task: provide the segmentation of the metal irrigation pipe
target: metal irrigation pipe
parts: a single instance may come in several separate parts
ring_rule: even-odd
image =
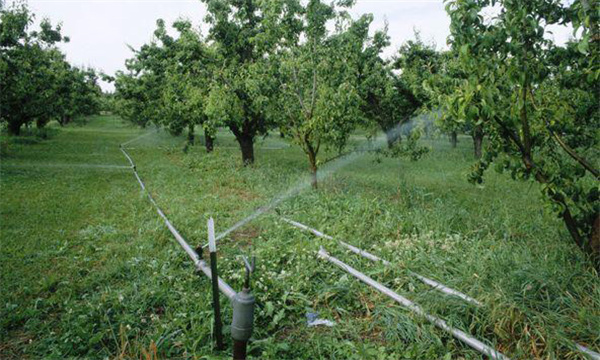
[[[416,273],[409,270],[408,273],[433,288],[448,295],[459,297],[463,300],[478,306],[482,305],[480,302],[467,295],[433,280]],[[352,252],[373,261],[380,262],[387,266],[391,266],[392,263],[366,251],[358,248],[342,241],[338,240],[338,243]],[[334,240],[334,238],[317,230],[295,221],[282,217],[282,220],[296,227],[310,232],[320,237],[330,240]]]
[[[498,351],[462,331],[450,326],[443,320],[432,315],[427,314],[419,305],[407,299],[362,273],[339,260],[329,255],[325,249],[321,247],[318,253],[319,257],[328,261],[334,264],[347,272],[366,284],[372,287],[391,298],[409,310],[425,318],[439,328],[450,333],[455,338],[463,342],[475,350],[496,360],[511,360],[509,358]]]
[[[480,302],[460,292],[435,281],[413,272],[409,270],[409,274],[416,277],[427,285],[429,285],[435,289],[445,293],[449,295],[456,296],[464,300],[479,306],[483,306]],[[388,266],[392,264],[390,262],[366,251],[341,241],[337,241],[344,247],[357,254],[373,261],[378,261]],[[334,240],[334,238],[317,230],[295,221],[281,217],[286,222],[294,226],[312,233],[320,237],[331,240]],[[574,342],[572,342],[573,348],[585,354],[593,360],[600,360],[600,354],[584,346]]]
[[[249,292],[249,285],[245,285],[243,292],[237,293],[225,281],[218,277],[218,288],[233,304],[234,311],[232,327],[232,336],[234,340],[234,357],[241,359],[245,358],[246,344],[252,333],[252,329],[254,305],[255,299]],[[510,360],[505,356],[499,353],[461,331],[450,327],[442,320],[433,316],[426,314],[419,306],[345,264],[339,260],[329,256],[322,247],[319,255],[349,272],[356,277],[387,295],[416,313],[420,314],[437,326],[449,332],[455,337],[477,350],[476,346],[485,349],[491,349],[488,355],[495,359]],[[129,162],[132,170],[142,190],[146,192],[149,200],[154,206],[158,214],[164,221],[168,229],[191,259],[197,269],[211,280],[212,274],[210,266],[203,260],[197,254],[171,223],[155,201],[137,172],[136,165],[121,144],[119,148]],[[409,273],[429,285],[443,292],[464,298],[469,297],[457,291],[415,273]],[[374,261],[380,261],[387,265],[392,263],[344,242],[338,241],[341,245],[358,254]],[[320,232],[305,225],[286,218],[281,218],[286,222],[323,238],[333,240],[333,237]],[[575,343],[575,348],[595,360],[600,360],[600,355],[584,346]],[[248,278],[250,272],[247,267]],[[449,292],[442,289],[451,290]]]
[[[195,267],[210,279],[212,280],[213,292],[213,306],[217,315],[215,319],[215,323],[219,329],[217,329],[217,348],[222,349],[223,345],[218,297],[215,296],[217,292],[216,287],[220,291],[231,301],[233,310],[232,323],[230,329],[233,342],[233,357],[237,360],[241,360],[246,359],[247,344],[253,332],[253,324],[255,304],[255,299],[250,290],[250,275],[254,270],[254,258],[251,265],[245,260],[246,270],[246,280],[243,288],[241,292],[237,293],[223,280],[217,276],[213,277],[212,274],[218,275],[216,269],[216,249],[214,233],[214,225],[211,218],[209,222],[209,243],[212,243],[210,254],[211,256],[211,267],[199,257],[196,251],[192,248],[171,223],[155,201],[138,174],[135,164],[130,156],[120,144],[121,150],[130,163],[135,176],[142,190],[146,191],[148,198],[155,208],[158,214],[164,221],[169,230],[194,263]]]
[[[128,160],[130,162],[132,170],[142,190],[146,191],[148,198],[155,208],[160,217],[162,218],[170,232],[174,237],[193,262],[195,267],[210,279],[212,276],[210,266],[205,261],[200,258],[196,252],[187,242],[174,226],[171,223],[155,201],[137,172],[136,166],[132,159],[122,146],[120,145],[120,149]],[[219,276],[218,281],[218,286],[220,291],[230,300],[237,294],[224,280],[222,280]]]
[[[574,344],[576,349],[590,357],[591,359],[596,360],[600,360],[600,353],[595,352],[588,348],[582,345],[576,343]]]

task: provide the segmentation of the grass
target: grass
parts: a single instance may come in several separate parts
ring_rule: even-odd
[[[323,181],[318,191],[306,190],[223,239],[219,253],[222,277],[237,290],[241,288],[243,277],[242,254],[257,255],[257,270],[252,285],[258,302],[254,336],[249,348],[252,359],[480,359],[477,353],[316,256],[317,247],[324,245],[333,255],[423,306],[427,311],[489,343],[515,359],[583,359],[570,346],[571,339],[598,351],[600,346],[600,283],[596,273],[569,239],[561,223],[545,210],[535,183],[519,183],[491,171],[484,186],[474,187],[465,181],[472,159],[469,139],[463,138],[455,150],[443,138],[423,141],[433,150],[418,162],[364,155]],[[183,140],[152,129],[138,130],[109,115],[90,118],[86,126],[51,127],[42,134],[1,139],[0,194],[1,283],[0,306],[0,357],[8,359],[48,358],[135,359],[223,359],[231,357],[231,347],[221,353],[213,349],[210,282],[198,276],[140,189],[117,145],[148,133],[128,146],[139,172],[158,203],[186,239],[195,246],[206,242],[206,218],[214,216],[218,232],[226,229],[295,184],[306,173],[306,159],[300,150],[274,135],[258,141],[255,167],[243,168],[233,137],[224,131],[219,132],[216,151],[208,155],[200,145],[183,154]],[[388,269],[347,252],[333,243],[301,232],[278,220],[278,212],[394,262]],[[409,269],[464,292],[485,304],[478,309],[439,294],[407,275]],[[316,310],[320,317],[336,321],[334,328],[307,327],[305,313]],[[231,322],[231,306],[223,299],[224,324]]]

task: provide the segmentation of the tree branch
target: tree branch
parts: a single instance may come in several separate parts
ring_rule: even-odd
[[[324,161],[321,165],[324,165],[339,158],[343,157],[347,155],[348,155],[354,151],[345,151],[347,152],[340,153]]]
[[[571,148],[551,129],[550,124],[547,120],[545,120],[547,129],[561,148],[575,160],[583,167],[593,175],[598,180],[600,180],[600,172],[597,170],[582,157],[580,156]]]
[[[306,108],[305,108],[303,99],[301,94],[299,81],[298,79],[297,72],[295,67],[292,67],[293,71],[293,75],[294,81],[296,85],[296,95],[300,103],[300,105],[303,111],[306,111]]]
[[[549,122],[546,118],[544,120],[547,129],[562,149],[583,167],[593,175],[596,179],[600,180],[600,172],[593,167],[586,159],[579,155],[567,144],[553,131]],[[537,110],[537,108],[533,94],[533,92],[530,88],[530,95],[533,107]]]

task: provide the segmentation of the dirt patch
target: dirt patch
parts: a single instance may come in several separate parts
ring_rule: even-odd
[[[230,236],[231,242],[236,244],[239,247],[245,248],[251,246],[253,239],[257,238],[262,230],[258,227],[254,226],[247,226],[234,232]]]

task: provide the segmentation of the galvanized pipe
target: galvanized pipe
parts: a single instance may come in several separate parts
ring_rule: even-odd
[[[218,282],[219,290],[231,301],[236,294],[236,293],[223,279],[219,277]],[[212,278],[212,273],[210,267],[204,260],[200,260],[199,262],[195,264],[198,270],[202,271],[209,279]]]
[[[483,306],[480,302],[469,296],[465,294],[453,289],[446,286],[438,282],[408,270],[408,273],[428,285],[439,291],[452,296],[458,297],[468,302],[478,306]],[[383,263],[387,266],[393,265],[388,261],[380,258],[366,251],[353,246],[342,241],[339,241],[340,244],[348,249],[353,252],[357,254],[373,261],[378,261]]]
[[[247,352],[247,341],[241,341],[233,339],[233,359],[236,360],[246,360]]]
[[[131,167],[134,174],[139,183],[142,190],[146,191],[148,198],[155,208],[160,217],[163,219],[168,229],[193,262],[196,269],[205,274],[209,279],[212,278],[210,266],[205,261],[201,259],[196,252],[181,235],[168,219],[151,195],[137,172],[136,166],[132,159],[122,146],[120,144],[119,148],[131,164]],[[236,295],[236,292],[223,280],[219,276],[218,281],[218,286],[220,291],[230,300]]]
[[[458,297],[466,301],[482,307],[480,302],[460,292],[435,281],[413,272],[409,271],[410,274],[435,289],[450,295]],[[388,266],[392,264],[388,261],[380,258],[373,254],[341,241],[337,241],[349,250],[357,254],[373,261],[378,261]],[[308,231],[318,236],[326,239],[333,240],[333,237],[332,237],[298,222],[282,217],[282,220],[301,229]],[[593,360],[600,360],[600,354],[584,346],[577,343],[572,343],[575,349],[583,353]]]
[[[509,358],[498,351],[462,331],[449,326],[445,321],[432,315],[427,314],[419,305],[407,299],[369,277],[337,259],[329,255],[325,249],[321,247],[318,253],[319,257],[328,261],[341,268],[366,284],[372,287],[391,298],[411,311],[425,318],[439,328],[450,333],[455,338],[463,342],[475,350],[495,360],[509,360]]]
[[[119,147],[122,152],[128,160],[131,166],[131,167],[135,167],[133,160],[131,158],[121,145],[119,145]]]
[[[575,345],[576,349],[585,354],[590,358],[594,360],[600,360],[600,353],[595,352],[588,348],[582,345],[575,343]]]
[[[410,275],[415,277],[424,283],[445,294],[458,297],[468,302],[478,306],[482,305],[480,302],[467,295],[456,290],[448,287],[438,282],[418,274],[411,271],[407,271]],[[337,241],[343,246],[347,248],[348,250],[373,261],[381,262],[387,266],[393,265],[389,261],[382,259],[375,255],[351,245],[342,241]],[[330,240],[334,240],[334,238],[308,226],[292,220],[282,217],[282,220],[294,226],[312,233],[319,237],[321,237]]]

